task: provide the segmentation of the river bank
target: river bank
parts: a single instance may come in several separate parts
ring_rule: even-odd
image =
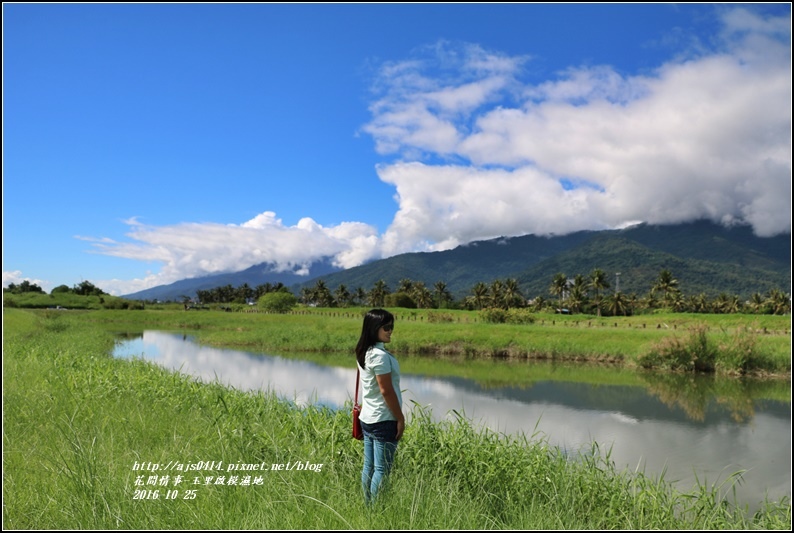
[[[213,384],[203,384],[144,362],[115,360],[108,355],[113,342],[106,320],[91,314],[40,315],[18,310],[4,312],[4,528],[17,529],[369,529],[373,523],[387,523],[398,529],[790,529],[791,502],[766,503],[752,517],[723,503],[718,493],[705,487],[693,494],[676,493],[666,482],[615,470],[597,451],[574,462],[543,441],[528,437],[513,440],[476,430],[463,421],[436,423],[418,415],[407,428],[390,490],[376,508],[364,509],[359,498],[360,444],[350,438],[350,413],[314,407],[301,408],[263,393],[248,393]],[[230,464],[264,464],[270,469],[249,477],[225,470]],[[175,466],[204,464],[189,471]]]
[[[790,379],[791,365],[790,317],[766,315],[698,315],[674,313],[608,318],[538,314],[530,314],[531,322],[518,324],[484,322],[480,313],[468,311],[395,310],[397,321],[391,347],[395,353],[426,356],[515,359],[539,359],[617,364],[629,368],[648,368],[660,371],[695,370],[696,362],[712,358],[712,372],[739,376],[749,374]],[[200,342],[218,346],[238,347],[280,353],[303,352],[352,352],[360,331],[363,309],[321,309],[311,308],[288,314],[230,313],[211,311],[93,311],[91,321],[121,328],[142,329],[149,327],[191,332]]]

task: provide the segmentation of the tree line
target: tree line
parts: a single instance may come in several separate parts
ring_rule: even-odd
[[[301,288],[298,298],[305,305],[323,307],[344,307],[357,306],[477,310],[526,308],[530,310],[572,314],[592,314],[600,316],[627,316],[664,308],[677,312],[704,313],[746,313],[783,315],[791,312],[791,295],[774,288],[763,294],[757,292],[744,302],[738,296],[722,293],[715,298],[710,298],[704,293],[688,295],[682,291],[677,280],[669,270],[663,269],[645,295],[623,293],[617,287],[613,291],[605,273],[602,269],[594,269],[590,274],[569,277],[562,273],[555,274],[549,286],[548,293],[527,300],[515,278],[497,279],[490,283],[477,282],[462,299],[455,299],[443,281],[438,281],[431,287],[420,281],[401,279],[393,291],[381,278],[368,291],[361,287],[352,290],[342,283],[332,291],[321,278],[313,286]],[[259,302],[266,295],[276,296],[282,293],[292,294],[289,288],[280,282],[262,284],[252,288],[247,282],[235,288],[230,284],[206,290],[196,290],[196,299],[199,304],[242,304]],[[101,296],[107,294],[87,280],[71,287],[61,285],[53,289],[51,293],[70,293],[87,296]],[[40,286],[26,280],[16,284],[12,283],[2,291],[14,294],[31,293],[45,293]],[[182,300],[185,305],[195,302],[193,298],[183,295]]]
[[[79,284],[77,284],[70,288],[66,285],[61,285],[54,288],[50,294],[69,293],[84,296],[101,296],[107,294],[89,281],[83,281]],[[35,293],[46,294],[46,292],[37,284],[24,280],[18,284],[12,283],[2,290],[12,294]]]
[[[764,294],[757,292],[751,295],[750,300],[742,301],[739,296],[721,293],[715,298],[710,298],[704,293],[688,295],[681,290],[679,282],[669,270],[662,269],[646,295],[641,296],[633,292],[628,294],[616,290],[608,294],[602,292],[611,287],[604,272],[596,268],[588,277],[577,275],[571,279],[560,273],[555,275],[549,290],[557,299],[558,309],[565,309],[570,313],[607,314],[611,316],[625,316],[661,308],[665,308],[677,312],[724,314],[728,313],[785,314],[792,312],[790,295],[778,289],[773,289]]]
[[[791,312],[790,294],[774,288],[765,294],[755,292],[749,300],[743,301],[736,295],[721,294],[715,298],[709,298],[705,293],[687,295],[681,291],[678,281],[669,270],[662,270],[646,295],[641,296],[633,292],[626,295],[618,289],[612,290],[606,274],[602,269],[595,269],[588,275],[577,274],[571,278],[560,272],[554,276],[548,290],[548,298],[541,294],[529,300],[523,295],[516,278],[498,279],[490,283],[477,282],[462,300],[454,300],[444,281],[436,282],[431,289],[422,282],[401,279],[393,292],[384,280],[378,280],[368,292],[361,287],[351,290],[342,283],[332,292],[322,280],[318,280],[314,286],[301,289],[300,300],[303,304],[324,307],[345,307],[359,305],[377,307],[436,308],[479,310],[490,308],[507,309],[518,308],[572,314],[583,313],[601,316],[627,316],[662,308],[668,308],[675,312],[712,313],[727,313],[786,314]]]
[[[270,293],[279,292],[289,292],[289,290],[284,284],[280,282],[273,284],[268,282],[252,288],[247,282],[235,288],[230,284],[206,290],[196,290],[196,296],[200,304],[222,303],[234,303],[243,304],[257,301],[263,296]],[[182,296],[183,302],[187,303],[192,299],[187,296]]]

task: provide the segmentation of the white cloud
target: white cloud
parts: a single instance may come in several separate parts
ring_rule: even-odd
[[[412,60],[387,64],[383,67],[377,89],[383,95],[369,107],[374,119],[362,129],[376,138],[376,151],[384,155],[409,146],[444,155],[453,152],[462,139],[455,122],[487,103],[497,101],[503,91],[513,86],[514,76],[526,58],[512,58],[486,52],[478,46],[467,44],[460,48],[446,42],[441,42],[433,47],[426,47],[423,51],[431,53],[435,65],[442,67],[442,76],[430,77],[423,73],[428,67],[427,61]]]
[[[473,167],[455,166],[432,166],[414,162],[389,165],[378,170],[382,181],[396,186],[400,208],[383,239],[383,254],[387,256],[414,250],[420,241],[427,250],[447,249],[474,240],[524,234],[524,228],[532,226],[542,233],[563,233],[578,229],[582,215],[588,212],[586,193],[582,190],[566,191],[556,178],[528,166],[514,171],[477,169]]]
[[[737,35],[748,33],[755,34],[756,37],[773,36],[785,38],[789,36],[790,32],[790,26],[791,20],[787,17],[776,17],[764,18],[744,8],[736,8],[725,11],[722,16],[722,21],[724,25],[724,34],[726,39],[730,39]]]
[[[378,166],[380,180],[395,187],[398,208],[391,225],[381,237],[371,225],[353,221],[326,228],[307,217],[288,227],[269,210],[239,225],[185,223],[160,228],[130,221],[130,242],[94,242],[99,253],[164,264],[161,273],[128,282],[135,290],[197,276],[242,269],[267,261],[282,269],[301,269],[318,258],[331,257],[344,268],[403,252],[447,249],[473,240],[532,233],[545,234],[625,226],[636,222],[676,223],[706,218],[723,223],[750,222],[759,236],[791,231],[791,89],[790,18],[764,18],[741,8],[723,12],[720,49],[709,51],[700,44],[649,74],[628,76],[609,66],[569,67],[554,79],[535,84],[521,83],[521,68],[530,59],[489,52],[476,45],[453,45],[445,41],[423,50],[423,56],[384,65],[374,87],[371,121],[362,128],[373,137],[379,154],[394,154],[395,160]]]
[[[265,212],[242,224],[186,223],[168,226],[151,226],[142,224],[134,219],[128,220],[130,242],[110,242],[106,239],[99,239],[94,242],[95,251],[107,255],[136,260],[163,263],[160,273],[129,282],[107,280],[100,282],[112,294],[122,294],[183,279],[241,270],[262,263],[272,264],[274,271],[291,271],[307,273],[306,268],[314,261],[329,256],[338,267],[347,268],[360,264],[378,253],[378,239],[376,230],[368,224],[349,222],[326,228],[309,218],[303,218],[294,226],[287,226],[272,212]]]
[[[566,69],[557,80],[522,87],[522,99],[517,105],[485,106],[499,96],[506,103],[516,92],[515,70],[479,72],[476,80],[469,69],[457,80],[441,71],[439,82],[418,69],[428,65],[416,61],[393,77],[395,87],[372,107],[374,117],[367,130],[373,135],[380,150],[397,154],[402,160],[378,168],[380,179],[396,187],[399,209],[384,238],[384,255],[417,249],[442,249],[480,238],[531,233],[564,233],[579,229],[619,227],[637,219],[652,223],[676,223],[705,218],[724,223],[749,222],[761,237],[791,230],[791,85],[789,19],[763,19],[742,9],[724,13],[723,46],[719,51],[660,66],[652,75],[624,76],[608,66]],[[461,49],[458,64],[465,65],[473,49]],[[410,72],[412,80],[422,80],[406,93],[405,75]],[[457,164],[431,164],[427,162],[439,156]],[[521,59],[504,58],[504,64],[519,66]],[[449,105],[439,105],[441,93],[448,95]],[[395,108],[405,113],[395,122]],[[475,93],[470,87],[488,88]],[[472,93],[470,99],[455,96]]]
[[[51,291],[52,287],[50,282],[30,278],[23,275],[22,271],[17,270],[13,271],[4,271],[2,274],[2,285],[5,289],[12,283],[17,285],[24,281],[27,281],[32,284],[37,285],[46,292]]]

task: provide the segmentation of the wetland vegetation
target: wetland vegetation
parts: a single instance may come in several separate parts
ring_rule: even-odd
[[[596,443],[592,452],[572,461],[539,435],[510,437],[476,429],[463,419],[434,423],[419,410],[406,432],[392,486],[376,508],[364,509],[359,496],[360,450],[350,436],[350,413],[315,406],[299,407],[264,392],[243,392],[215,383],[205,384],[142,361],[110,358],[115,332],[155,328],[190,332],[201,343],[285,352],[347,351],[361,324],[358,310],[316,309],[285,315],[183,311],[4,311],[4,527],[16,529],[367,529],[374,523],[411,529],[791,529],[790,501],[764,501],[754,514],[731,504],[718,488],[704,486],[690,493],[678,492],[663,478],[618,470]],[[451,311],[440,317],[418,310],[399,313],[393,348],[417,366],[430,355],[454,362],[455,357],[502,359],[537,357],[610,362],[626,369],[625,380],[647,372],[641,358],[671,339],[706,339],[706,345],[728,345],[736,335],[753,335],[754,350],[775,366],[765,373],[784,378],[790,371],[790,332],[787,317],[723,315],[705,323],[699,315],[694,336],[691,322],[681,315],[609,318],[552,315],[538,316],[532,324],[491,324],[475,312]],[[184,476],[179,486],[149,471],[143,476],[132,467],[143,462],[166,465],[169,461],[285,464],[300,461],[324,465],[321,471],[264,472],[247,487],[207,480],[208,474]],[[683,370],[661,365],[653,373],[679,377]]]

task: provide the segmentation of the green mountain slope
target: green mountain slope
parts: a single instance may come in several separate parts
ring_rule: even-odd
[[[544,237],[530,236],[474,242],[448,251],[403,254],[321,277],[328,287],[333,289],[343,284],[349,289],[363,288],[368,291],[378,280],[384,280],[392,291],[396,288],[401,279],[424,282],[430,289],[438,280],[446,283],[449,291],[456,297],[461,297],[478,281],[489,282],[500,278],[511,277],[526,268],[578,246],[592,236],[593,232],[579,232],[561,237]],[[316,283],[316,279],[301,285],[310,286]]]
[[[788,291],[791,284],[791,235],[782,235],[770,238],[758,238],[747,226],[728,228],[703,221],[673,226],[641,225],[621,230],[593,232],[585,231],[563,236],[544,237],[528,236],[480,241],[443,252],[403,254],[311,280],[300,286],[312,286],[321,278],[332,291],[342,283],[351,291],[360,287],[369,290],[379,280],[384,280],[392,291],[403,278],[422,282],[429,287],[439,281],[445,282],[449,291],[457,298],[465,296],[477,282],[489,283],[497,279],[516,278],[525,297],[549,296],[549,287],[555,274],[562,273],[571,278],[578,274],[588,276],[596,267],[606,272],[613,291],[616,283],[616,273],[620,273],[620,290],[625,293],[647,294],[662,269],[670,270],[679,283],[679,287],[687,296],[703,293],[713,297],[723,292],[747,298],[754,292],[764,293],[773,288]]]
[[[613,291],[616,283],[616,273],[620,273],[620,290],[625,293],[647,294],[662,269],[670,270],[685,295],[705,294],[712,298],[722,293],[748,298],[754,291],[763,294],[774,288],[790,293],[791,279],[791,234],[759,239],[746,225],[728,228],[709,222],[702,221],[685,224],[664,226],[640,225],[621,230],[601,231],[583,231],[561,236],[526,236],[479,241],[442,252],[404,254],[337,272],[328,258],[311,265],[312,277],[303,277],[294,272],[278,273],[264,263],[239,272],[185,280],[125,296],[131,299],[179,300],[184,295],[194,296],[196,288],[205,290],[229,284],[236,288],[246,282],[252,287],[268,282],[282,282],[298,293],[301,288],[314,286],[320,278],[332,292],[343,283],[351,293],[359,288],[369,291],[378,280],[384,280],[393,292],[403,278],[423,283],[430,289],[441,280],[456,299],[466,297],[477,282],[490,283],[497,279],[516,278],[525,297],[549,296],[549,287],[555,274],[562,273],[571,278],[579,274],[586,277],[596,268],[604,270]]]
[[[783,270],[782,266],[750,251],[739,254],[733,246],[725,245],[732,250],[730,255],[717,245],[714,250],[720,260],[707,260],[683,257],[669,253],[652,249],[637,242],[614,234],[600,234],[576,249],[568,251],[532,267],[515,276],[525,295],[529,298],[540,295],[548,298],[551,281],[556,273],[564,273],[570,278],[578,274],[588,277],[594,269],[599,268],[606,273],[610,287],[609,292],[615,290],[618,283],[621,291],[628,294],[646,295],[657,279],[661,270],[668,269],[679,282],[679,288],[685,295],[695,295],[703,293],[712,298],[722,293],[748,298],[753,292],[765,293],[773,288],[784,289],[790,286],[790,268]],[[704,255],[698,251],[691,255],[700,256]]]

